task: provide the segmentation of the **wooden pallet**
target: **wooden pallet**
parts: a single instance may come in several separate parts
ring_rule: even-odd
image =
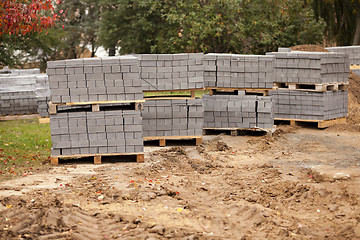
[[[350,66],[351,71],[352,69],[359,70],[360,69],[360,65],[354,65],[356,64]]]
[[[25,115],[14,115],[0,116],[0,121],[15,120],[19,120],[34,119],[39,118],[39,115],[37,114],[29,114]]]
[[[166,146],[166,140],[184,140],[195,139],[196,141],[196,145],[201,145],[202,143],[202,136],[156,136],[154,137],[143,137],[144,141],[151,141],[158,140],[159,142],[159,146],[162,147]]]
[[[265,135],[272,136],[276,129],[276,126],[274,126],[274,127],[270,129],[256,128],[204,128],[203,130],[203,134],[206,135],[211,135],[211,133],[218,133],[216,134],[230,132],[231,137],[232,136],[236,136],[243,135],[249,132],[262,132],[267,134]]]
[[[291,119],[275,118],[274,120],[277,122],[289,122],[290,125],[294,126],[298,125],[302,123],[316,123],[318,128],[323,129],[321,128],[325,128],[338,124],[342,124],[346,123],[346,117],[341,117],[343,118],[339,118],[327,120],[311,120],[295,119]]]
[[[38,121],[39,119],[39,124],[46,124],[50,123],[50,118],[49,117],[45,117],[43,118],[39,118]]]
[[[207,87],[209,88],[205,88],[210,91],[209,92],[210,95],[214,95],[218,93],[232,93],[237,95],[237,92],[242,90],[246,92],[244,93],[247,95],[253,95],[268,96],[270,90],[276,90],[275,88],[271,89],[258,89],[240,88],[230,88],[212,87]]]
[[[165,99],[169,100],[184,99],[195,99],[196,90],[197,91],[204,91],[205,89],[203,88],[201,89],[194,89],[180,90],[176,90],[158,91],[144,91],[144,93],[153,93],[154,95],[144,97],[145,100],[160,100]],[[177,95],[171,94],[174,92],[189,92],[189,95]]]
[[[121,101],[105,101],[85,102],[81,102],[61,103],[52,103],[51,100],[48,104],[49,108],[49,114],[56,114],[57,112],[58,106],[64,106],[62,105],[71,106],[80,106],[91,105],[92,109],[93,112],[97,112],[100,111],[100,105],[103,104],[130,104],[131,109],[136,110],[141,110],[143,107],[143,102],[145,102],[145,100],[125,100]]]
[[[348,86],[349,86],[349,82],[326,83],[319,84],[311,83],[284,83],[274,82],[274,87],[275,87],[280,90],[283,89],[289,90],[304,91],[318,92],[335,91],[347,90]]]
[[[144,153],[109,153],[105,154],[83,154],[69,155],[55,156],[51,156],[51,164],[54,165],[58,165],[59,163],[59,159],[65,159],[63,160],[70,159],[76,159],[80,158],[93,157],[94,159],[94,164],[101,164],[102,157],[111,157],[130,156],[136,156],[136,159],[138,163],[143,163],[144,161]]]

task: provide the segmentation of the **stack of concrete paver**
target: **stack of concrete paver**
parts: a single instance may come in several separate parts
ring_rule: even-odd
[[[60,111],[55,115],[50,115],[50,120],[51,136],[53,144],[52,155],[59,156],[63,155],[86,154],[126,153],[135,153],[143,151],[142,124],[140,111],[130,110],[106,110],[98,112],[85,111],[85,109],[80,109],[77,111]]]
[[[275,53],[266,53],[275,56],[275,70],[276,82],[283,83],[316,84],[321,84],[326,85],[334,83],[348,83],[349,68],[350,64],[348,55],[343,53],[313,52],[308,52],[292,51],[288,49],[280,49],[281,52]],[[342,90],[336,91],[323,91],[300,89],[296,90],[280,89],[277,91],[271,91],[275,104],[275,118],[284,119],[315,120],[328,120],[347,116],[348,106],[348,98],[347,91]]]
[[[272,89],[274,80],[274,56],[247,55],[227,54],[207,54],[204,58],[204,71],[205,87],[219,90],[228,88],[239,89],[246,89],[246,91],[238,91],[238,95],[222,93],[217,95],[204,95],[204,128],[227,128],[250,129],[259,128],[268,129],[273,127],[274,119],[272,97],[266,96],[246,95],[249,89]]]
[[[138,100],[143,99],[143,95],[139,78],[139,71],[138,58],[131,56],[124,56],[122,57],[97,58],[77,59],[67,60],[48,62],[47,75],[48,73],[51,92],[51,101],[55,103],[80,102],[107,101]]]
[[[40,69],[12,69],[10,70],[12,75],[26,75],[41,74]]]
[[[274,56],[248,55],[226,54],[206,54],[204,58],[204,74],[205,86],[211,88],[211,87],[230,88],[265,88],[270,89],[273,87],[274,75]]]
[[[38,109],[36,94],[36,78],[39,74],[36,75],[32,74],[28,74],[29,71],[22,71],[23,75],[18,72],[15,74],[11,73],[13,72],[0,74],[0,115],[9,115],[32,114],[36,114]]]
[[[145,91],[161,91],[176,90],[199,89],[204,89],[203,64],[204,53],[183,53],[181,54],[149,54],[135,55],[140,60],[140,71],[143,89]]]
[[[245,95],[245,91],[241,91],[239,95],[215,95],[211,96],[207,95],[203,96],[205,108],[204,113],[204,128],[232,128],[247,129],[258,128],[269,129],[273,127],[274,123],[274,108],[272,100],[272,97],[266,96]]]
[[[48,78],[46,74],[41,74],[43,75],[36,75],[36,93],[38,109],[37,110],[38,114],[42,117],[47,117],[49,116],[48,109],[48,103],[50,99],[50,90],[49,85]]]
[[[0,115],[13,115],[32,114],[36,114],[38,110],[37,99],[35,93],[33,89],[23,89],[19,90],[19,89],[15,87],[9,88],[4,88],[0,90]]]
[[[342,46],[340,47],[332,47],[326,48],[329,52],[340,53],[344,53],[349,55],[349,60],[351,65],[360,65],[360,46]]]
[[[203,127],[203,118],[204,108],[201,99],[185,99],[169,100],[166,99],[162,100],[154,100],[146,101],[142,112],[143,122],[144,137],[167,136],[201,136]]]
[[[52,155],[56,156],[80,154],[107,154],[111,153],[120,154],[143,152],[142,118],[140,111],[134,109],[132,103],[143,98],[138,61],[135,57],[121,57],[97,58],[48,62],[49,81],[52,101],[57,103],[57,114],[50,114],[50,121],[51,135],[53,144]],[[80,101],[89,103],[84,105],[60,105],[66,103]],[[108,101],[100,103],[98,111],[91,108],[95,101]],[[113,102],[127,100],[124,102]]]
[[[348,82],[349,67],[350,65],[348,54],[338,53],[316,52],[310,52],[292,51],[290,52],[278,52],[266,53],[270,56],[275,56],[275,82],[282,83],[304,83],[302,84],[311,83],[320,84],[325,83]]]
[[[271,91],[271,94],[274,100],[275,104],[275,118],[286,119],[316,120],[326,120],[338,118],[346,116],[348,111],[348,91],[339,91],[331,92],[333,91],[321,92],[295,91],[283,90],[278,90],[276,91]]]

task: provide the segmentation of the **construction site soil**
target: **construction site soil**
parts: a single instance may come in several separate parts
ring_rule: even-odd
[[[301,51],[318,52],[328,52],[328,50],[323,47],[316,45],[306,44],[304,45],[299,45],[291,47],[291,50],[294,51]]]
[[[351,75],[350,80],[348,123],[321,130],[310,126],[279,126],[273,136],[246,135],[242,136],[219,135],[204,136],[204,143],[200,146],[146,147],[145,163],[108,163],[97,165],[74,162],[52,167],[44,172],[0,183],[0,239],[338,239],[360,239],[360,111],[359,94],[360,84],[359,77]]]

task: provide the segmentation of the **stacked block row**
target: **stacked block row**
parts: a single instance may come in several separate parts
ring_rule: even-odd
[[[33,74],[29,75],[28,74],[24,75],[20,74],[21,72],[14,74],[10,73],[6,73],[0,74],[0,115],[9,115],[32,114],[36,114],[38,111],[38,100],[36,94],[36,75]],[[22,73],[27,73],[27,70]]]
[[[140,74],[142,81],[142,86],[144,91],[158,91],[196,89],[204,89],[203,62],[204,53],[183,53],[181,54],[150,54],[134,55],[139,58],[140,70]]]
[[[343,46],[339,47],[333,47],[325,48],[330,52],[339,53],[343,53],[349,55],[350,64],[353,65],[359,65],[360,63],[360,46]]]
[[[48,66],[47,73],[49,77],[51,96],[51,102],[56,103],[81,102],[111,101],[136,100],[143,99],[143,93],[141,88],[142,84],[139,73],[139,63],[137,58],[132,56],[121,56],[119,57],[97,58],[73,59],[69,60],[53,61],[48,62]]]
[[[275,82],[294,83],[313,83],[315,84],[341,82],[348,82],[348,78],[350,63],[349,58],[347,54],[339,53],[315,52],[310,52],[293,51],[289,52],[278,52],[268,53],[266,54],[275,56]]]
[[[48,109],[48,103],[50,100],[50,94],[49,83],[48,78],[46,74],[41,74],[43,75],[37,75],[36,78],[36,88],[37,106],[38,106],[37,110],[38,114],[42,117],[47,117],[49,116]]]
[[[36,114],[38,110],[38,102],[34,90],[24,90],[26,89],[21,90],[12,88],[8,88],[6,89],[0,89],[0,115],[15,115],[32,114]]]
[[[9,69],[7,66],[0,70],[0,75],[2,76],[6,76],[6,73],[9,76],[28,75],[34,75],[41,74],[40,71],[40,69]]]
[[[53,144],[52,155],[55,156],[82,154],[94,154],[117,153],[130,153],[143,152],[143,144],[142,121],[140,111],[128,110],[107,110],[96,112],[87,111],[84,109],[72,110],[67,110],[50,116],[51,139]]]
[[[255,128],[261,128],[268,129],[273,127],[274,123],[274,105],[272,101],[272,97],[266,96],[245,95],[245,92],[241,91],[239,95],[203,95],[204,105],[204,128],[238,128],[242,129]]]
[[[169,100],[166,99],[162,100],[149,100],[144,103],[144,108],[142,112],[143,122],[143,129],[144,137],[165,136],[201,136],[203,127],[203,119],[204,107],[201,99],[187,99]]]
[[[204,79],[206,87],[240,88],[267,88],[271,89],[273,87],[274,77],[274,56],[247,55],[227,54],[206,54],[204,58]]]
[[[295,91],[283,90],[279,90],[277,91],[271,91],[272,98],[275,104],[275,118],[290,119],[315,120],[326,120],[338,118],[347,116],[348,108],[348,91],[341,91],[315,92]]]

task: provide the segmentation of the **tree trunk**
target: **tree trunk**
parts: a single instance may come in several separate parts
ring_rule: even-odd
[[[95,52],[96,52],[95,48],[95,44],[93,42],[92,45],[91,57],[95,57]]]
[[[358,45],[360,41],[360,15],[358,11],[357,16],[356,25],[356,29],[353,42],[353,45]]]
[[[110,48],[109,49],[109,56],[115,56],[116,49],[114,48],[116,47],[112,47]]]

